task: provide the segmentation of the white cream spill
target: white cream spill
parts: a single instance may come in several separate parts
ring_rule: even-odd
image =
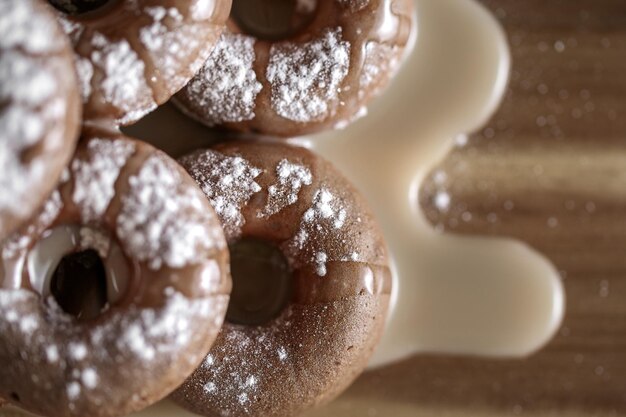
[[[371,364],[380,365],[420,352],[432,352],[504,357],[525,356],[542,347],[555,333],[563,314],[564,295],[559,276],[553,266],[542,256],[522,243],[507,239],[460,237],[437,233],[418,211],[417,190],[423,179],[448,153],[458,135],[478,129],[496,110],[505,90],[510,63],[509,52],[503,32],[493,17],[478,4],[464,0],[417,0],[419,31],[417,46],[389,92],[371,106],[369,116],[341,133],[332,133],[310,139],[311,148],[336,164],[364,193],[371,203],[382,226],[393,256],[396,270],[395,303],[385,336]]]

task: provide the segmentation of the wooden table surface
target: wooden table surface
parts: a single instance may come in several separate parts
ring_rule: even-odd
[[[584,415],[613,416],[626,415],[626,0],[485,0],[481,1],[500,19],[511,45],[513,63],[509,89],[501,108],[484,129],[470,136],[469,145],[453,150],[438,168],[447,172],[453,206],[446,214],[432,207],[435,186],[431,176],[422,186],[419,202],[431,223],[443,227],[446,233],[510,236],[525,241],[547,256],[561,272],[567,296],[565,321],[557,337],[542,351],[524,360],[490,360],[422,355],[364,375],[344,397],[346,406],[356,398],[366,403],[372,398],[380,398],[397,409],[397,414],[374,403],[366,409],[369,415],[398,415],[483,416],[500,415],[562,416]],[[470,211],[473,220],[463,222],[461,214]]]

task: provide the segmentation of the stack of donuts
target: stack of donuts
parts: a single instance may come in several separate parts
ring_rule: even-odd
[[[411,0],[233,0],[128,0],[0,0],[0,397],[0,401],[43,416],[125,416],[169,396],[184,408],[204,416],[291,416],[337,397],[363,370],[383,330],[390,299],[391,275],[384,240],[364,199],[333,166],[307,150],[276,140],[343,127],[365,113],[365,104],[384,91],[401,64],[414,23]],[[247,140],[229,138],[207,149],[199,149],[177,161],[152,146],[124,135],[121,130],[171,99],[187,115],[219,131],[238,131]]]

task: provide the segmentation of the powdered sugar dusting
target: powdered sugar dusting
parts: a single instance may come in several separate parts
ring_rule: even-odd
[[[288,357],[288,354],[285,348],[281,346],[277,349],[277,353],[278,357],[281,362],[285,361]]]
[[[135,146],[132,142],[124,140],[91,139],[86,147],[86,158],[74,158],[71,167],[74,177],[73,202],[80,208],[82,221],[86,223],[99,220],[109,205],[115,193],[114,185],[118,178],[120,171],[135,150]]]
[[[91,40],[92,51],[90,57],[92,62],[103,78],[100,83],[101,91],[105,100],[128,114],[121,122],[127,122],[126,118],[136,119],[139,114],[145,114],[155,108],[156,104],[150,94],[150,90],[144,76],[145,68],[144,63],[126,40],[113,41],[107,38],[103,34],[96,32]],[[88,80],[80,80],[83,87],[88,84]],[[79,75],[84,76],[85,72]],[[85,91],[82,96],[86,96]]]
[[[67,386],[67,396],[70,401],[74,401],[77,400],[80,395],[81,391],[81,385],[77,382],[70,382]]]
[[[34,238],[51,225],[58,216],[63,207],[63,203],[59,191],[55,190],[45,203],[40,212],[32,222],[28,225],[24,231],[18,231],[8,238],[2,243],[2,257],[5,261],[16,257],[28,247],[32,244]],[[16,277],[16,282],[22,277]]]
[[[310,169],[302,165],[292,163],[283,158],[276,167],[276,175],[277,179],[275,184],[269,186],[267,190],[268,194],[268,199],[265,208],[259,214],[260,217],[269,217],[279,212],[288,206],[296,203],[298,199],[298,195],[301,189],[305,185],[311,185],[313,178]]]
[[[151,51],[156,51],[161,50],[164,48],[169,48],[171,49],[181,47],[177,44],[173,45],[166,45],[167,43],[168,28],[164,21],[167,17],[177,23],[181,23],[183,21],[183,17],[179,10],[175,7],[166,8],[159,6],[155,6],[153,7],[147,7],[143,10],[153,19],[153,24],[141,28],[140,33],[140,38],[143,44]]]
[[[81,227],[79,232],[80,236],[80,248],[83,250],[93,249],[99,254],[102,259],[106,258],[109,252],[112,243],[110,237],[105,233],[103,231],[94,229],[90,227]]]
[[[239,122],[253,119],[255,115],[256,97],[263,87],[258,81],[253,66],[255,59],[255,53],[254,49],[255,39],[248,36],[225,32],[200,72],[187,86],[184,95],[192,98],[194,110],[201,113],[200,116],[205,123],[213,125],[229,122]]]
[[[83,343],[77,343],[73,342],[75,343],[69,343],[68,346],[69,355],[73,360],[80,361],[84,360],[87,356],[87,346]]]
[[[178,366],[170,358],[205,335],[194,324],[213,320],[219,311],[225,307],[225,302],[212,298],[190,299],[168,287],[165,292],[165,302],[161,308],[140,308],[132,306],[122,311],[115,311],[103,322],[78,329],[74,321],[49,297],[43,304],[38,295],[26,290],[0,290],[0,332],[7,337],[0,339],[0,360],[7,364],[0,371],[1,380],[9,381],[9,376],[26,378],[30,375],[40,375],[31,388],[35,393],[56,390],[61,398],[67,398],[71,405],[83,400],[101,404],[108,398],[110,386],[121,379],[129,380],[134,392],[152,393],[159,390],[158,384],[150,382],[157,359],[171,368]],[[21,317],[28,311],[38,313],[28,316],[34,324],[26,329],[20,325],[21,320],[9,321],[7,317]],[[198,356],[184,359],[194,364],[200,360]],[[122,360],[127,366],[115,366]]]
[[[366,337],[370,337],[370,331],[354,319],[354,314],[368,314],[362,309],[348,311],[341,306],[354,305],[350,299],[335,303],[318,303],[306,306],[288,305],[278,317],[262,326],[244,326],[225,323],[222,330],[205,361],[190,378],[173,396],[176,402],[186,406],[202,415],[212,414],[226,416],[251,417],[261,415],[279,415],[286,413],[290,415],[299,415],[302,409],[319,402],[319,393],[326,391],[352,372],[354,367],[345,365],[346,349],[361,348],[359,344]]]
[[[399,56],[399,47],[373,41],[367,43],[365,50],[365,58],[360,80],[359,98],[362,98],[365,91],[368,91],[371,86],[381,82],[385,78],[391,77],[400,65]],[[379,85],[380,90],[384,84]],[[380,93],[375,91],[374,94]]]
[[[122,198],[122,205],[117,220],[117,234],[126,250],[131,256],[148,264],[149,268],[157,270],[165,265],[174,268],[179,268],[202,261],[209,250],[221,244],[222,240],[216,233],[212,221],[212,213],[205,208],[204,196],[193,186],[184,183],[176,165],[161,153],[148,158],[137,174],[129,178],[130,189]]]
[[[30,215],[40,202],[38,193],[31,192],[33,186],[46,181],[49,160],[37,154],[25,161],[23,155],[43,142],[53,158],[63,145],[65,128],[62,124],[68,105],[66,97],[59,94],[63,83],[58,82],[57,75],[70,70],[71,63],[61,55],[64,45],[61,34],[52,15],[45,14],[30,0],[16,1],[0,0],[0,104],[0,135],[0,213],[0,231],[6,227],[2,223],[6,213],[20,218]]]
[[[333,254],[332,248],[333,240],[342,240],[341,233],[347,218],[347,211],[340,200],[328,188],[321,188],[315,193],[312,205],[302,216],[299,229],[294,237],[287,245],[287,252],[294,256],[303,254],[309,258],[311,263],[315,265],[317,274],[324,277],[327,273],[326,262],[333,260],[340,261],[347,258],[347,254],[341,255]]]
[[[326,253],[324,252],[319,252],[315,253],[314,259],[316,266],[316,271],[318,275],[322,277],[326,276],[327,272],[326,263],[328,261],[328,257]]]
[[[81,381],[83,385],[84,386],[89,389],[94,389],[97,387],[98,383],[98,375],[97,371],[93,368],[88,368],[84,370],[83,371],[81,375]]]
[[[80,86],[81,96],[83,103],[87,102],[92,93],[92,87],[91,85],[94,73],[94,68],[92,63],[88,60],[84,58],[80,57],[76,57],[75,64],[79,80]]]
[[[118,339],[117,345],[120,350],[130,350],[139,360],[148,362],[153,361],[158,354],[173,353],[190,342],[193,336],[194,329],[191,325],[190,318],[196,315],[207,318],[212,317],[213,309],[210,305],[210,301],[205,299],[190,300],[178,292],[172,292],[169,297],[166,306],[160,311],[145,309],[137,312],[137,318]]]
[[[215,151],[205,150],[182,158],[180,162],[185,167],[200,186],[220,218],[225,229],[226,235],[230,237],[237,236],[241,233],[241,228],[245,222],[241,210],[247,203],[252,195],[262,190],[255,180],[262,172],[240,156],[227,156]]]
[[[339,94],[341,90],[341,85],[349,70],[350,64],[350,44],[342,39],[342,30],[340,26],[333,30],[329,29],[319,38],[304,44],[286,43],[274,44],[270,51],[270,58],[266,75],[272,89],[271,96],[271,102],[273,110],[282,117],[294,121],[303,123],[323,120],[333,114],[339,104]]]
[[[159,76],[162,82],[166,83],[168,89],[173,93],[183,87],[202,64],[209,52],[210,44],[203,45],[203,32],[208,30],[205,26],[185,24],[185,19],[177,7],[168,7],[155,6],[143,8],[144,12],[152,18],[153,23],[140,29],[140,39],[149,53],[153,63],[159,70]],[[195,53],[198,57],[198,62],[194,62],[183,68],[183,64],[190,59],[190,55]],[[206,54],[198,51],[206,50]]]
[[[117,122],[126,125],[138,120],[183,87],[200,68],[210,53],[217,28],[213,21],[216,4],[211,0],[190,0],[182,4],[172,2],[168,5],[160,5],[155,2],[127,1],[124,5],[124,13],[135,18],[126,23],[129,27],[126,33],[114,35],[108,26],[115,23],[105,23],[101,29],[90,23],[62,16],[61,20],[77,51],[77,60],[83,98],[88,105],[87,117],[100,117],[107,108],[114,107],[117,112]],[[152,70],[150,76],[146,75],[146,69]]]
[[[19,48],[29,53],[36,54],[47,54],[53,52],[57,52],[63,47],[63,43],[60,38],[52,35],[56,33],[55,22],[48,14],[43,14],[34,6],[35,2],[31,0],[23,0],[19,1],[11,0],[2,0],[0,3],[0,49],[6,49]]]
[[[282,352],[283,360],[275,352],[277,341],[271,333],[279,327],[275,324],[269,329],[252,329],[230,324],[226,324],[222,334],[223,339],[216,343],[211,354],[206,357],[201,368],[204,395],[219,407],[219,412],[223,415],[248,415],[257,398],[264,395],[263,385],[267,376],[272,377],[277,366],[287,358],[287,349],[283,346],[278,344],[278,352]],[[241,359],[249,354],[253,352],[256,360],[251,363]]]

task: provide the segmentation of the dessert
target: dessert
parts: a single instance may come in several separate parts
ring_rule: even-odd
[[[230,0],[50,0],[69,39],[64,45],[66,77],[59,78],[75,108],[64,111],[58,103],[49,113],[67,118],[64,126],[45,132],[73,131],[75,140],[81,92],[84,112],[82,141],[64,172],[60,173],[74,147],[65,145],[66,159],[56,168],[42,169],[51,184],[29,216],[0,246],[0,398],[33,413],[58,416],[114,417],[140,410],[178,389],[172,398],[188,409],[204,415],[289,416],[334,399],[363,371],[383,331],[391,296],[391,275],[386,245],[368,206],[352,185],[327,162],[307,150],[270,141],[226,143],[180,159],[189,174],[166,155],[117,131],[163,103],[187,83],[209,57],[202,72],[177,99],[184,111],[210,125],[225,126],[237,130],[284,137],[342,127],[364,112],[364,106],[384,89],[402,61],[415,26],[411,0],[337,0],[285,2],[238,0],[229,18]],[[48,42],[26,17],[23,7],[49,7],[29,2],[13,4],[0,0],[11,21],[0,17],[0,33],[10,49],[14,38],[39,46]],[[185,105],[187,92],[201,88],[201,115]],[[15,60],[0,57],[0,67],[12,72]],[[27,58],[49,59],[53,54],[26,51]],[[229,265],[237,285],[230,302]],[[15,125],[33,135],[27,119]],[[15,74],[27,78],[23,69],[16,67]]]
[[[231,5],[231,0],[135,0],[131,1],[109,0],[92,1],[82,0],[49,0],[59,11],[59,16],[74,45],[86,120],[112,121],[116,124],[129,125],[165,102],[194,76],[208,57],[221,33]]]
[[[176,102],[185,113],[210,127],[217,125],[236,130],[284,137],[297,136],[327,129],[344,127],[354,119],[366,113],[365,105],[374,97],[382,92],[399,67],[415,25],[412,0],[350,0],[268,1],[239,0],[234,3],[227,29],[222,36],[217,46],[197,76],[176,96]]]
[[[184,381],[203,359],[216,336],[226,312],[231,283],[227,273],[228,253],[219,220],[201,192],[181,167],[164,154],[148,145],[106,132],[88,128],[62,182],[33,221],[5,242],[1,248],[0,281],[0,396],[20,407],[38,414],[60,416],[121,416],[143,408],[163,398]]]
[[[77,139],[80,114],[80,104],[76,86],[76,79],[69,43],[55,19],[54,14],[46,4],[38,0],[0,0],[0,191],[0,240],[5,238],[34,214],[54,188],[64,167],[71,156]]]
[[[206,416],[234,415],[239,416],[285,416],[294,415],[309,407],[330,401],[347,387],[363,370],[383,329],[390,297],[391,277],[385,244],[377,226],[364,201],[351,184],[328,163],[305,149],[274,143],[232,142],[190,154],[180,160],[205,193],[221,219],[231,251],[234,290],[226,322],[208,356],[187,382],[172,395],[174,400],[191,411]]]

